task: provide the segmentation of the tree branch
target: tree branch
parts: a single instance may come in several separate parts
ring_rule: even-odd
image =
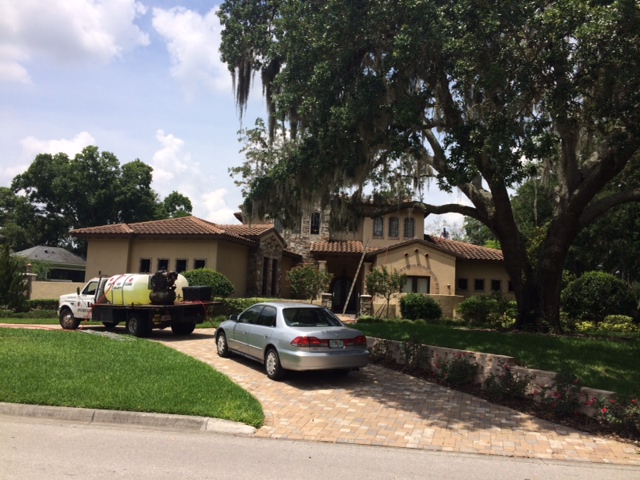
[[[636,188],[628,191],[619,192],[593,202],[584,210],[578,221],[578,228],[580,230],[592,223],[599,217],[615,207],[629,202],[640,201],[640,188]]]

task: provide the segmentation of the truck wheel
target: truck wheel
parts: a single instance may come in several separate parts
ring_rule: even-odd
[[[226,334],[222,331],[218,333],[216,340],[217,354],[221,357],[226,358],[230,356],[230,352],[229,351],[226,336]]]
[[[150,323],[147,319],[142,319],[134,316],[128,319],[126,325],[127,332],[130,334],[140,338],[149,336],[152,329]]]
[[[80,323],[80,319],[76,319],[69,308],[63,308],[60,313],[59,320],[60,324],[63,329],[77,329]]]
[[[285,372],[281,365],[277,351],[273,348],[270,348],[267,352],[265,356],[265,367],[266,373],[269,378],[273,380],[278,380],[284,378]]]
[[[171,324],[171,328],[172,332],[176,335],[187,335],[191,334],[194,330],[195,328],[195,324],[193,323],[177,323],[175,324]]]

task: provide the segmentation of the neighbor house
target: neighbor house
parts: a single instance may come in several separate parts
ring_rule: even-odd
[[[41,263],[48,271],[46,280],[52,281],[69,282],[83,282],[85,278],[86,261],[81,257],[66,250],[60,247],[40,246],[36,246],[31,248],[14,253],[13,256],[23,258],[30,264]]]

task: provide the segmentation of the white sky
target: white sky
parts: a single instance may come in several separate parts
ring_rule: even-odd
[[[256,117],[267,115],[259,85],[253,91],[243,125],[239,119],[234,101],[230,74],[219,58],[220,24],[211,0],[184,0],[178,5],[175,0],[0,0],[0,181],[0,186],[9,186],[14,176],[26,170],[37,154],[64,152],[72,156],[88,145],[96,145],[100,150],[113,152],[123,164],[137,158],[154,167],[153,188],[163,197],[175,190],[189,197],[194,205],[194,215],[218,223],[237,223],[233,215],[242,202],[241,193],[228,173],[228,168],[242,164],[237,132],[242,126],[252,128]]]

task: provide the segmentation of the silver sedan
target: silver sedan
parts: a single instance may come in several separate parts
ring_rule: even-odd
[[[309,304],[297,303],[258,303],[238,315],[233,315],[219,326],[216,332],[217,354],[223,357],[236,353],[263,363],[268,377],[275,380],[282,378],[287,370],[305,371],[334,369],[345,373],[367,365],[369,355],[366,336],[360,331],[347,327],[330,311],[325,308]]]

